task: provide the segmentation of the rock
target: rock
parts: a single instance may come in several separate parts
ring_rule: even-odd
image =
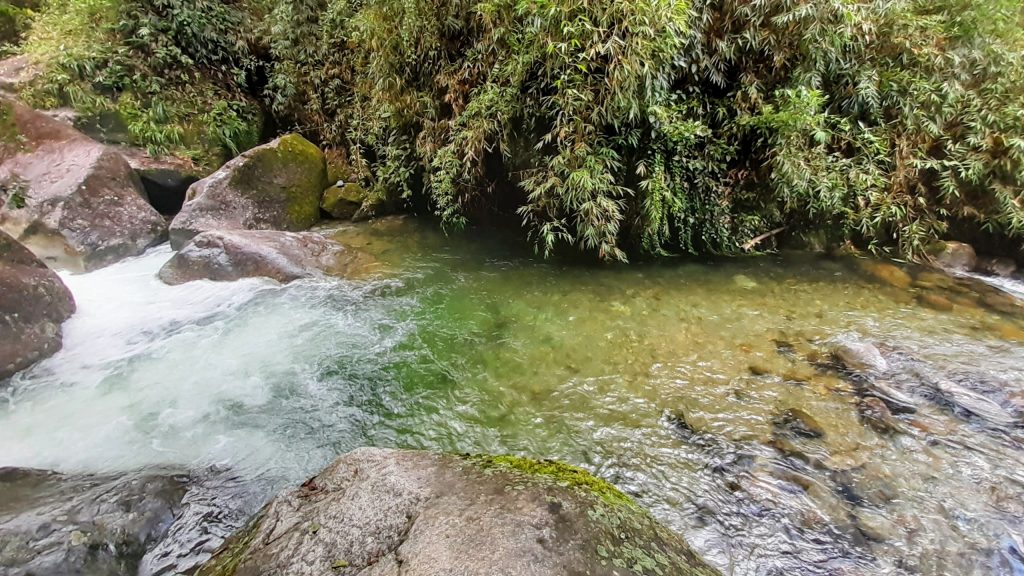
[[[898,421],[892,414],[885,402],[877,397],[870,396],[861,399],[859,403],[859,414],[862,422],[866,424],[879,433],[891,433],[900,429]]]
[[[136,573],[137,567],[146,550],[160,540],[175,517],[185,489],[184,478],[167,474],[136,475],[125,477],[93,476],[71,477],[43,471],[5,468],[0,470],[0,572],[6,576],[70,576],[74,575],[113,576]]]
[[[925,307],[940,311],[952,311],[954,308],[954,303],[944,296],[931,292],[924,292],[918,296],[918,301]]]
[[[789,408],[781,413],[774,421],[775,427],[805,438],[820,438],[825,436],[825,430],[815,418],[805,411],[799,408]]]
[[[745,290],[749,290],[757,288],[758,284],[753,280],[747,276],[742,274],[737,274],[732,277],[733,283],[738,287]]]
[[[366,199],[366,193],[360,185],[355,183],[340,183],[325,190],[320,207],[334,218],[341,219],[351,219],[359,211]]]
[[[932,385],[943,399],[949,403],[995,425],[1006,427],[1014,426],[1017,422],[1016,418],[998,404],[982,395],[961,386],[949,380],[940,379],[934,381]]]
[[[62,346],[61,324],[72,315],[76,308],[73,296],[58,276],[48,268],[26,248],[0,230],[0,381],[57,352]]]
[[[951,241],[944,242],[937,242],[930,246],[926,251],[934,264],[942,269],[959,272],[972,271],[976,267],[977,257],[974,248],[966,243]]]
[[[984,306],[995,311],[1013,316],[1020,316],[1024,317],[1024,304],[1012,295],[998,291],[991,291],[982,296],[981,301]]]
[[[393,202],[374,195],[367,198],[356,213],[352,217],[352,222],[360,222],[389,215],[395,213],[395,206]]]
[[[170,225],[171,246],[178,250],[199,233],[213,230],[271,230],[300,231],[308,229],[319,220],[321,196],[327,186],[325,157],[317,147],[297,134],[290,134],[248,151],[230,161],[213,174],[195,183],[189,188],[184,206]]]
[[[852,340],[839,343],[834,347],[833,353],[837,360],[849,371],[855,373],[881,373],[888,370],[888,364],[876,347],[870,343]]]
[[[891,412],[901,414],[909,414],[917,412],[917,403],[914,398],[904,393],[887,383],[876,379],[861,383],[860,390],[862,394],[878,398],[884,402]]]
[[[93,270],[140,253],[163,240],[166,233],[166,222],[147,202],[139,179],[127,162],[118,152],[87,137],[71,127],[10,100],[0,100],[0,227],[45,260],[53,259],[58,265],[76,269]]]
[[[197,280],[233,281],[249,277],[268,277],[283,283],[318,275],[349,276],[363,271],[374,262],[372,258],[362,252],[348,248],[315,232],[296,232],[236,230],[205,232],[195,237],[164,265],[159,274],[160,279],[171,286]]]
[[[897,539],[900,534],[900,528],[882,514],[865,508],[856,508],[853,513],[857,526],[866,537],[872,540],[882,542]]]
[[[911,276],[904,270],[892,264],[870,260],[860,260],[860,264],[863,270],[870,275],[880,281],[900,289],[906,289],[910,287],[913,280]]]
[[[250,525],[237,534],[198,572],[199,576],[321,575],[484,576],[644,575],[707,576],[719,574],[694,554],[682,538],[658,524],[650,515],[609,484],[577,468],[549,461],[536,461],[512,457],[465,457],[380,449],[360,449],[346,455],[298,489],[276,497]]]
[[[33,64],[30,57],[24,54],[13,56],[0,61],[0,91],[14,92],[18,92],[34,79],[39,76],[41,69],[38,65]]]
[[[1018,269],[1017,263],[1013,259],[1002,257],[983,256],[978,258],[977,262],[975,266],[975,271],[985,274],[1003,277],[1011,277]]]

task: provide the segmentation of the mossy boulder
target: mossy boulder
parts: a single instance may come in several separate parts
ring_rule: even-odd
[[[339,183],[338,185],[332,186],[325,190],[321,204],[322,209],[334,218],[346,220],[352,218],[360,209],[367,198],[367,192],[357,183]]]
[[[10,236],[0,230],[0,381],[59,350],[62,345],[62,323],[70,317],[76,308],[72,295],[59,277],[29,251]]]
[[[213,174],[195,183],[189,188],[184,205],[170,226],[171,246],[178,250],[192,238],[203,232],[213,230],[268,230],[305,231],[319,220],[321,196],[327,185],[326,161],[322,150],[297,134],[290,134],[248,151],[230,161]]]
[[[140,180],[124,157],[115,149],[95,141],[70,126],[11,100],[0,100],[0,228],[9,233],[40,257],[58,266],[78,270],[93,270],[137,254],[166,239],[166,221],[148,202]]]
[[[626,495],[583,470],[560,463],[505,456],[460,456],[378,449],[360,449],[346,455],[298,489],[281,495],[269,504],[249,526],[238,533],[198,572],[199,576],[319,575],[488,576],[562,576],[566,575],[709,576],[720,574],[697,556],[680,536],[663,527]]]
[[[977,262],[977,256],[973,247],[965,243],[953,241],[939,241],[931,244],[926,250],[928,256],[934,264],[940,268],[956,272],[972,271],[975,267]]]

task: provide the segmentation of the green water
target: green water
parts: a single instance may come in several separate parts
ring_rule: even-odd
[[[79,301],[79,313],[65,326],[65,350],[12,380],[0,410],[0,463],[81,472],[108,472],[168,465],[232,470],[266,497],[315,473],[339,453],[364,445],[470,452],[511,453],[562,460],[586,467],[635,497],[728,575],[873,574],[1024,574],[1020,537],[1024,530],[1024,458],[1020,427],[1024,406],[1024,323],[1014,301],[966,281],[939,288],[927,272],[910,269],[918,285],[898,289],[865,272],[866,262],[811,255],[765,256],[705,263],[679,261],[611,266],[537,260],[528,252],[474,231],[448,237],[415,220],[388,219],[329,232],[380,260],[365,278],[301,282],[281,287],[265,281],[163,287],[153,275],[170,254],[166,249],[103,271],[66,278]],[[862,385],[830,365],[832,341],[847,336],[877,344],[895,368],[887,383],[913,399],[917,412],[894,416],[895,431],[879,431],[860,415]],[[946,379],[995,403],[1017,423],[997,425],[971,414],[927,383]],[[781,418],[794,409],[810,416],[822,437],[794,436]],[[922,306],[923,293],[947,298],[952,311]]]

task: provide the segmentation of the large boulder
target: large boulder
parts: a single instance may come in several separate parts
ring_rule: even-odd
[[[536,461],[512,457],[467,457],[378,449],[359,449],[345,456],[296,490],[277,497],[244,529],[231,538],[216,556],[197,573],[201,576],[258,576],[262,575],[317,576],[328,574],[343,576],[493,576],[636,575],[711,576],[719,573],[700,560],[681,537],[657,523],[651,516],[615,488],[580,469],[550,461]]]
[[[4,232],[0,230],[0,381],[59,350],[62,344],[61,324],[75,312],[75,302],[70,292],[59,277],[29,251]]]
[[[166,222],[147,202],[139,179],[126,160],[115,150],[92,140],[66,124],[10,100],[0,100],[0,228],[15,237],[42,258],[72,269],[93,270],[140,253],[163,240],[166,234]]]
[[[133,475],[125,477],[95,476],[68,476],[36,470],[0,468],[0,574],[7,576],[118,576],[135,573],[146,551],[161,540],[178,513],[186,487],[186,478],[168,474]]]
[[[365,270],[372,262],[372,258],[362,252],[348,248],[315,232],[298,232],[234,230],[205,232],[195,237],[164,265],[158,275],[165,283],[175,285],[197,280],[233,281],[249,277],[268,277],[283,283],[320,275],[347,276]]]
[[[213,174],[193,184],[188,191],[185,204],[170,226],[171,247],[179,249],[198,234],[212,230],[274,230],[299,231],[308,229],[319,220],[321,195],[327,186],[326,160],[320,149],[297,134],[290,134],[246,152],[226,164]]]

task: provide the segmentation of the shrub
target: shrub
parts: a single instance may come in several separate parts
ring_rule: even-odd
[[[566,0],[310,0],[281,4],[274,14],[275,109],[334,145],[351,147],[351,160],[378,194],[426,199],[448,225],[460,226],[482,211],[515,209],[542,252],[568,243],[610,259],[625,259],[626,253],[735,252],[755,235],[784,226],[791,232],[818,230],[912,256],[955,223],[979,227],[1019,241],[1024,233],[1021,162],[1024,152],[1024,51],[1022,6],[1011,0],[785,0],[753,2],[734,0],[599,0],[583,3]]]

